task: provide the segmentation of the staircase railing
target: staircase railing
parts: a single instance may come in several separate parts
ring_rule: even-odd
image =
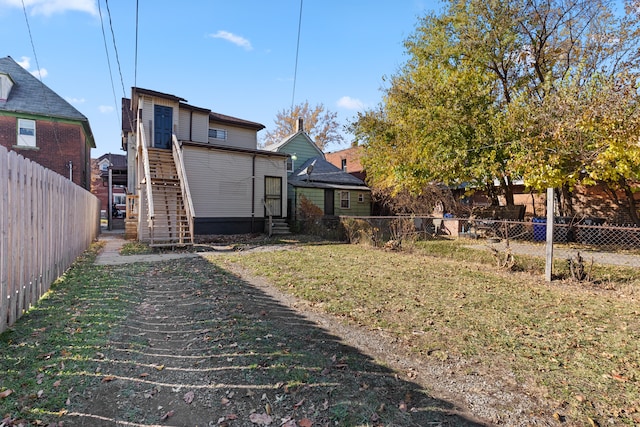
[[[181,190],[188,222],[190,243],[193,244],[194,240],[193,232],[194,228],[194,209],[190,190],[184,164],[184,160],[181,148],[175,134],[172,134],[172,144],[173,156],[180,183]]]
[[[142,154],[142,160],[144,172],[144,179],[146,187],[147,209],[147,216],[151,243],[153,243],[153,229],[155,214],[154,209],[151,174],[150,170],[149,157],[144,129],[144,125],[139,120],[137,138],[138,149]]]
[[[273,221],[272,219],[273,215],[271,211],[271,210],[267,204],[265,199],[262,199],[262,202],[266,210],[268,217],[268,236],[271,237],[273,233]]]

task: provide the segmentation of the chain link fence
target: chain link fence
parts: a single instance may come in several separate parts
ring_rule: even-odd
[[[546,242],[546,218],[535,218],[526,221],[459,218],[440,218],[425,216],[382,216],[378,217],[335,217],[318,219],[312,222],[299,224],[301,232],[306,232],[334,240],[341,240],[355,243],[367,242],[380,247],[391,241],[424,240],[443,238],[456,238],[485,239],[491,241],[505,241],[540,243]],[[632,250],[640,250],[640,227],[628,225],[609,225],[599,218],[576,219],[562,217],[554,219],[554,242],[583,246],[587,249],[607,251]]]

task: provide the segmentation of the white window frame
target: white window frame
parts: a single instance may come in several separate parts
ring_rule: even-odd
[[[364,195],[363,193],[359,193],[358,196],[358,202],[362,203],[366,200],[364,200]]]
[[[350,192],[348,191],[341,191],[340,194],[340,208],[343,209],[350,209]],[[347,203],[345,205],[344,201],[345,202]],[[346,194],[346,199],[345,197]]]
[[[287,159],[286,164],[287,172],[293,172],[295,169],[294,160],[290,155]]]
[[[228,134],[227,130],[218,128],[209,128],[208,133],[208,138],[211,139],[225,141],[227,140]],[[211,135],[213,134],[214,136]]]
[[[113,203],[117,205],[126,205],[126,194],[120,193],[116,193],[118,194],[113,194]]]
[[[26,119],[18,118],[17,125],[17,146],[24,147],[36,147],[36,121],[31,119]],[[31,130],[33,132],[28,132]]]
[[[345,158],[346,159],[341,159],[341,167],[342,171],[346,172],[347,170],[347,159]]]

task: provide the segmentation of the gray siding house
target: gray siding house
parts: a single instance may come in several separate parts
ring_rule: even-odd
[[[257,132],[265,127],[261,124],[213,112],[208,109],[189,105],[185,99],[165,93],[134,87],[129,104],[133,123],[128,131],[124,131],[123,141],[134,176],[130,178],[136,197],[135,219],[137,223],[138,239],[156,245],[188,244],[193,241],[193,234],[229,234],[263,232],[270,228],[268,218],[286,218],[286,174],[287,154],[257,149]]]

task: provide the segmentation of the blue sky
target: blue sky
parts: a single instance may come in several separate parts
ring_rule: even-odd
[[[39,66],[44,83],[72,104],[89,119],[98,147],[91,152],[94,158],[109,152],[120,153],[120,101],[123,96],[130,97],[132,85],[184,97],[190,104],[217,112],[261,123],[272,131],[277,112],[291,107],[292,97],[296,104],[307,101],[313,106],[320,103],[337,114],[341,123],[346,124],[359,112],[381,102],[383,77],[394,74],[405,60],[403,42],[413,31],[421,16],[442,6],[437,0],[304,0],[295,91],[293,95],[300,0],[187,0],[182,2],[163,0],[139,0],[137,70],[135,64],[136,30],[136,0],[110,0],[14,0],[0,0],[0,57],[9,56],[37,75]],[[346,135],[344,147],[328,147],[332,150],[347,147],[351,136]],[[111,28],[115,37],[116,55]]]

